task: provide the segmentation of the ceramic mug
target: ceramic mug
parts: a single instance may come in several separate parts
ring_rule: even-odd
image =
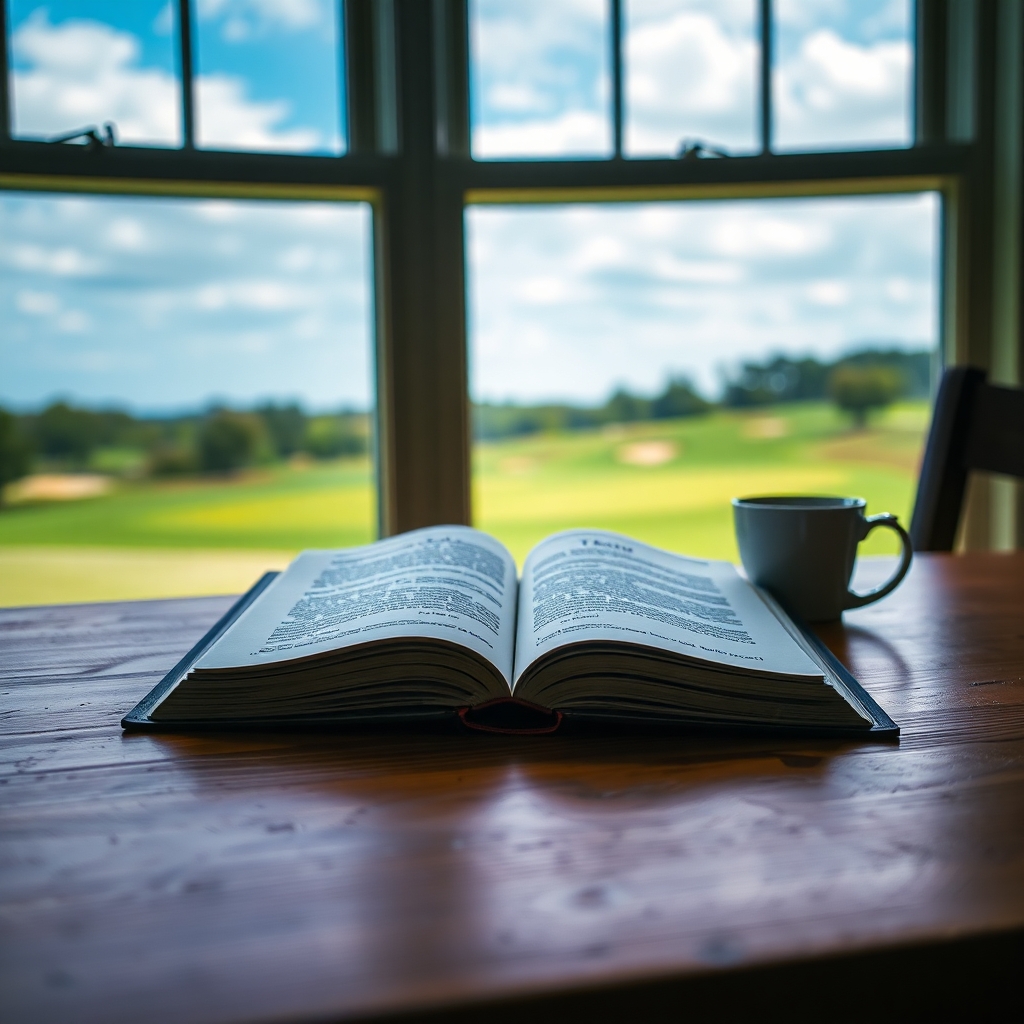
[[[733,498],[734,519],[741,560],[750,580],[768,590],[790,610],[809,623],[839,619],[844,610],[865,606],[891,593],[907,574],[912,558],[911,540],[894,515],[887,513],[865,518],[866,501],[859,498],[825,497],[766,497]],[[849,588],[859,542],[878,526],[894,530],[903,542],[899,568],[885,584],[865,594],[854,594]]]

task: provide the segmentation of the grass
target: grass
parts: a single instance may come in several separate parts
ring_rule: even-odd
[[[0,546],[0,606],[172,597],[238,593],[245,590],[267,570],[286,568],[294,552],[253,550],[209,550],[44,546]]]
[[[476,450],[474,504],[480,526],[502,539],[520,560],[533,544],[554,531],[584,524],[616,530],[663,547],[709,557],[737,559],[729,501],[734,496],[773,493],[853,494],[867,498],[870,512],[892,511],[908,519],[928,412],[926,403],[909,403],[887,410],[867,431],[851,432],[844,418],[825,404],[796,405],[751,413],[719,413],[700,419],[639,424],[623,429],[535,438],[509,443],[478,446]],[[662,456],[673,450],[674,456],[659,465],[629,465],[619,461],[643,444],[654,450],[653,442],[661,442]],[[866,554],[895,551],[893,540],[875,535],[861,548]]]
[[[173,481],[124,481],[108,496],[86,501],[13,506],[0,513],[0,545],[52,544],[118,547],[284,549],[345,546],[369,542],[375,520],[370,465],[364,458],[322,465],[300,466],[283,465],[233,478],[208,478]]]
[[[862,432],[852,432],[845,418],[823,402],[749,412],[718,412],[700,419],[651,422],[568,434],[544,435],[477,445],[474,454],[474,506],[477,525],[503,540],[520,561],[532,545],[555,530],[586,525],[615,529],[663,547],[709,557],[736,559],[729,499],[739,494],[800,492],[862,495],[869,500],[869,512],[892,511],[908,518],[928,411],[924,402],[893,406]],[[110,494],[83,501],[14,506],[0,511],[0,605],[239,591],[265,568],[278,567],[301,548],[347,546],[372,540],[374,517],[371,469],[366,459],[325,464],[272,467],[236,479],[121,482]],[[884,534],[861,546],[865,553],[892,552],[894,544]]]

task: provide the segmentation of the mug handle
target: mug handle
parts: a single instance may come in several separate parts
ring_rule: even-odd
[[[901,562],[895,573],[885,584],[862,595],[848,591],[845,605],[846,609],[858,608],[872,603],[886,596],[896,588],[908,572],[912,559],[912,543],[907,533],[899,523],[896,515],[885,513],[865,518],[864,529],[860,540],[864,540],[875,527],[886,527],[895,531],[900,537],[902,543]]]

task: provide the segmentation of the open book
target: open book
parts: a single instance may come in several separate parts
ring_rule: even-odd
[[[406,719],[458,715],[470,726],[495,731],[552,731],[565,720],[602,720],[768,727],[847,733],[896,731],[895,725],[814,637],[801,631],[771,598],[744,580],[730,563],[682,557],[609,532],[582,528],[553,535],[536,546],[526,558],[520,580],[512,556],[496,539],[470,527],[425,528],[355,549],[304,551],[284,572],[256,587],[124,721],[125,726],[171,727]]]

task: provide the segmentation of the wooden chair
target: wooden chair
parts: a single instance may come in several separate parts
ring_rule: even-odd
[[[924,456],[910,529],[914,549],[920,551],[951,551],[954,543],[969,471],[980,470],[1024,478],[1024,390],[987,384],[985,371],[972,367],[955,367],[946,370],[940,384]]]

